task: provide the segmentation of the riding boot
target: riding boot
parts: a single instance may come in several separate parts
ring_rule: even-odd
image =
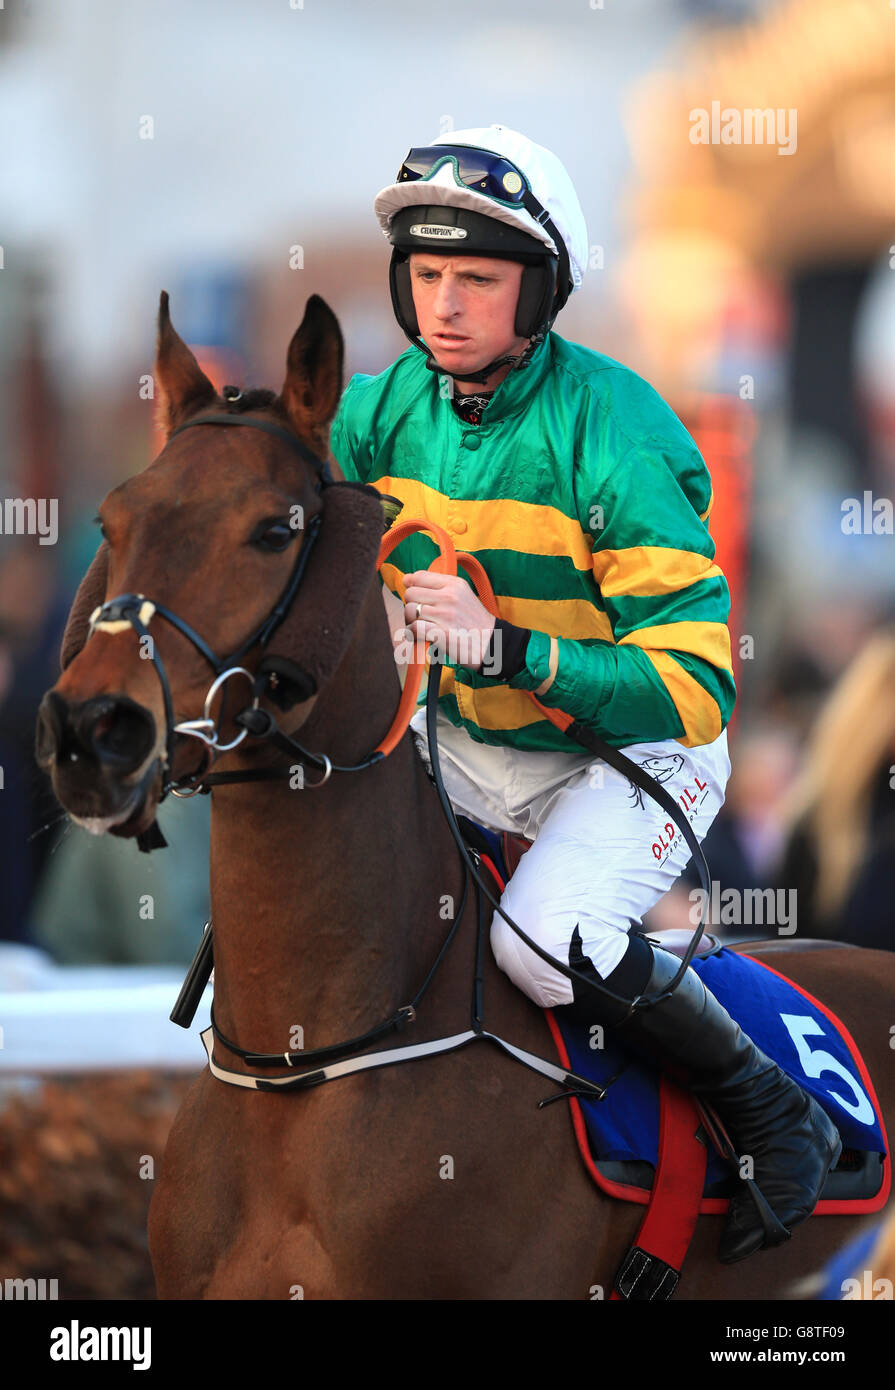
[[[649,1009],[637,1010],[623,1021],[624,1009],[576,986],[576,1003],[568,1007],[589,1020],[616,1027],[620,1039],[662,1066],[686,1073],[682,1079],[693,1093],[710,1104],[723,1123],[741,1160],[751,1157],[751,1178],[783,1229],[770,1233],[748,1184],[731,1199],[727,1223],[719,1247],[719,1260],[729,1264],[788,1238],[793,1228],[813,1213],[828,1173],[838,1160],[842,1145],[837,1129],[821,1107],[755,1045],[690,968],[670,996]],[[630,948],[615,971],[603,982],[587,957],[570,950],[570,963],[618,993],[619,981],[627,981],[627,993],[659,994],[679,971],[680,961],[660,949],[651,949],[642,936],[632,935]]]

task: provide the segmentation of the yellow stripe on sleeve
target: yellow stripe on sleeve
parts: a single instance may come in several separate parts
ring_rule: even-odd
[[[617,645],[627,644],[641,647],[650,655],[657,651],[681,651],[702,658],[719,669],[732,673],[732,657],[729,628],[723,623],[686,621],[636,629],[621,638]]]
[[[646,655],[662,680],[679,714],[685,735],[677,741],[689,747],[700,746],[714,741],[722,732],[722,720],[719,706],[713,698],[688,671],[667,652],[647,651]]]
[[[695,552],[654,546],[636,546],[620,550],[595,551],[593,555],[593,571],[604,598],[618,596],[657,596],[678,591],[705,579],[724,576],[722,570],[710,559]]]

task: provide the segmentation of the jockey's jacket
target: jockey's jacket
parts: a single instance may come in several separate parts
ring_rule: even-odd
[[[632,369],[550,331],[523,371],[511,371],[496,389],[478,427],[463,422],[450,405],[451,377],[434,374],[413,346],[378,376],[353,375],[343,395],[331,431],[331,450],[346,479],[368,483],[405,503],[399,520],[427,518],[447,530],[458,550],[474,554],[490,578],[501,617],[530,631],[523,668],[507,680],[453,664],[442,667],[438,703],[451,722],[482,743],[570,752],[571,740],[542,715],[527,694],[550,682],[538,699],[578,720],[616,747],[669,738],[691,747],[713,742],[727,725],[736,700],[728,626],[730,596],[706,522],[713,502],[710,473],[689,433],[656,391]],[[401,541],[382,568],[380,579],[403,600],[403,574],[427,568],[438,552],[432,537],[419,531]]]

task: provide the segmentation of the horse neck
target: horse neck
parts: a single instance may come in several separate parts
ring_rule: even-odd
[[[222,1032],[244,1048],[270,1052],[319,1047],[365,1031],[414,995],[449,925],[438,911],[444,894],[459,894],[463,884],[459,857],[437,797],[409,733],[382,763],[358,773],[335,773],[320,791],[292,789],[288,780],[216,787],[212,796],[211,887],[215,972],[215,1017]],[[360,615],[356,635],[332,682],[295,736],[309,750],[326,753],[337,764],[353,764],[371,750],[390,725],[397,708],[400,686],[378,584],[373,583]],[[252,754],[241,753],[226,766],[252,767]],[[309,768],[307,782],[320,775]]]

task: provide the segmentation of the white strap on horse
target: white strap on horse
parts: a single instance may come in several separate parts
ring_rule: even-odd
[[[330,1065],[294,1075],[268,1078],[229,1070],[220,1067],[213,1059],[214,1029],[210,1026],[200,1033],[212,1075],[223,1082],[249,1089],[268,1090],[280,1087],[295,1088],[319,1084],[356,1072],[413,1060],[458,1049],[478,1039],[486,1039],[496,1044],[523,1064],[563,1086],[573,1083],[576,1088],[586,1088],[595,1099],[601,1099],[605,1093],[600,1086],[522,1049],[485,1030],[468,1030],[462,1033],[422,1043],[389,1049],[357,1058],[343,1060]],[[284,1064],[291,1065],[288,1054],[284,1053]]]

